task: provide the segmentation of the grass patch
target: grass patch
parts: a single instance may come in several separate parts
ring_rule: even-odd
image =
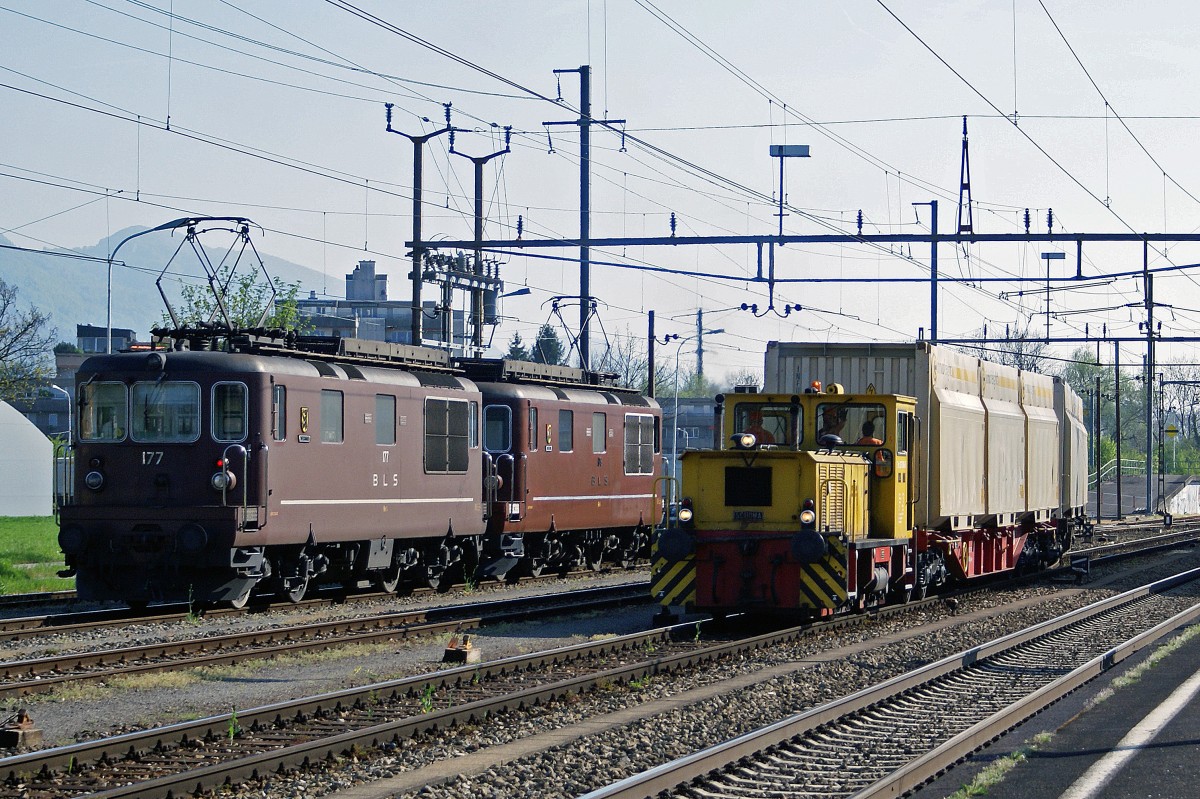
[[[1113,679],[1109,686],[1105,687],[1089,700],[1084,709],[1089,710],[1105,701],[1113,695],[1116,690],[1135,684],[1151,669],[1155,667],[1160,661],[1177,650],[1193,638],[1200,634],[1200,626],[1193,625],[1167,643],[1154,650],[1145,660],[1122,675]]]
[[[227,680],[244,680],[260,677],[265,668],[279,668],[363,657],[394,651],[397,642],[382,642],[374,644],[359,644],[290,654],[275,658],[263,658],[241,661],[236,664],[116,677],[103,683],[91,683],[69,684],[51,693],[23,697],[22,702],[34,703],[42,701],[99,701],[124,691],[179,690],[201,683],[217,683]],[[409,673],[381,674],[358,668],[344,681],[348,686],[387,681],[410,675]]]
[[[1037,735],[1014,753],[998,760],[981,771],[973,780],[946,799],[962,799],[986,795],[991,788],[1000,783],[1011,769],[1053,738],[1053,733],[1042,732]],[[1109,698],[1118,690],[1137,683],[1148,671],[1200,633],[1200,626],[1193,625],[1167,643],[1157,648],[1142,662],[1124,674],[1112,680],[1111,684],[1100,691],[1086,704],[1084,711],[1089,710]]]
[[[64,560],[57,543],[58,527],[53,517],[0,517],[0,594],[10,594],[68,590],[74,588],[74,580],[57,577],[56,572],[64,567]]]
[[[1053,738],[1053,733],[1041,732],[1014,752],[996,761],[979,772],[972,780],[946,799],[967,799],[971,797],[985,796],[990,789],[1001,783],[1009,772],[1018,764],[1025,761],[1031,753],[1047,743]]]

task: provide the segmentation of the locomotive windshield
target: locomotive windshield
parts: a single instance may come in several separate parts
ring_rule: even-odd
[[[186,443],[198,440],[200,429],[200,386],[193,382],[169,381],[143,381],[132,384],[132,402],[131,439],[143,443]]]
[[[128,402],[127,386],[119,382],[89,382],[80,386],[80,406],[79,433],[82,440],[95,441],[117,441],[123,439],[128,428],[127,414]]]
[[[829,436],[835,436],[847,445],[878,446],[888,442],[887,416],[884,405],[872,403],[821,403],[818,407],[819,439]]]
[[[793,440],[791,421],[793,410],[791,405],[754,402],[752,403],[739,403],[735,409],[734,425],[736,433],[748,432],[754,434],[759,444],[790,444]],[[797,422],[802,429],[803,409],[801,409]]]

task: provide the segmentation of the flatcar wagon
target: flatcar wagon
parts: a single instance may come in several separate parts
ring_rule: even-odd
[[[874,353],[831,345],[773,345],[792,348],[791,360],[768,363],[768,381],[778,385],[780,372],[807,381],[800,392],[738,393],[716,398],[718,448],[683,453],[682,502],[678,526],[661,531],[655,544],[653,591],[664,607],[681,606],[720,613],[754,611],[823,616],[919,597],[938,586],[1054,562],[1067,550],[1084,517],[1086,446],[1077,396],[1062,382],[926,344],[886,347]],[[853,389],[813,379],[814,368],[852,381]],[[907,389],[907,393],[879,391],[874,381]]]

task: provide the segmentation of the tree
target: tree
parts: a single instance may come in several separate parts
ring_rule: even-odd
[[[564,347],[555,330],[549,323],[541,325],[534,343],[530,348],[530,360],[534,362],[552,365],[559,365],[563,363],[564,357]]]
[[[606,348],[593,365],[598,371],[616,374],[618,385],[645,393],[648,375],[648,356],[645,338],[634,334],[627,326],[625,331],[610,337],[606,336]],[[661,394],[663,383],[663,375],[660,367],[656,371],[656,383]]]
[[[233,328],[245,328],[257,326],[260,316],[271,300],[271,286],[256,273],[242,273],[231,276],[227,273],[218,277],[218,283],[229,281],[221,299]],[[181,290],[182,302],[177,314],[181,325],[212,322],[223,325],[223,321],[212,290],[207,284],[184,284]],[[276,295],[270,312],[263,323],[263,327],[273,329],[296,330],[300,329],[297,297],[300,289],[300,283],[275,280]],[[164,324],[170,324],[169,315],[164,315]]]
[[[727,391],[732,392],[737,386],[754,386],[760,390],[763,388],[763,378],[761,373],[757,370],[744,368],[736,372],[730,373],[726,378]]]
[[[83,351],[75,344],[64,341],[63,340],[54,346],[53,351],[56,354],[83,354]]]
[[[515,332],[509,342],[509,348],[507,352],[504,356],[506,359],[518,361],[526,361],[530,360],[528,352],[524,346],[523,340],[519,332]]]
[[[1024,327],[1016,325],[1012,333],[1002,340],[989,340],[987,351],[980,356],[987,360],[1023,370],[1044,373],[1052,373],[1044,357],[1047,346],[1045,340],[1034,337],[1031,333],[1030,325],[1027,321]]]
[[[39,385],[54,376],[49,356],[57,331],[46,326],[51,322],[47,315],[33,308],[22,313],[17,304],[18,289],[0,280],[0,400],[11,402],[32,392]]]

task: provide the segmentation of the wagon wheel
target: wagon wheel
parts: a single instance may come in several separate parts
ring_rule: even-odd
[[[302,601],[307,591],[309,583],[309,577],[299,577],[287,578],[283,580],[283,591],[286,598],[293,603],[298,603]]]
[[[378,590],[384,593],[392,594],[396,593],[400,582],[402,569],[399,565],[393,565],[378,573],[373,579],[373,583]]]

